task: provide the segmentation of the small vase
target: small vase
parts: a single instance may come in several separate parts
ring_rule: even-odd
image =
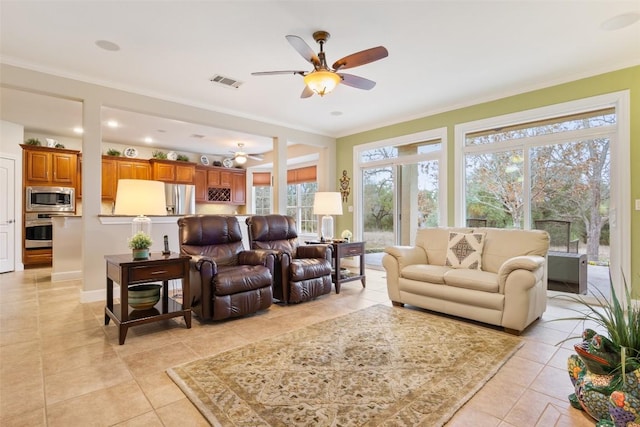
[[[142,249],[132,249],[133,259],[136,260],[141,260],[148,259],[149,257],[149,248],[146,248]]]

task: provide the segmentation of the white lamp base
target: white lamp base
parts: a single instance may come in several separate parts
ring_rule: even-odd
[[[143,215],[139,215],[133,219],[132,224],[132,236],[139,232],[142,232],[151,237],[151,219]]]
[[[328,215],[322,216],[321,231],[321,236],[322,240],[327,241],[332,240],[334,236],[333,231],[334,233],[334,228],[333,217]]]

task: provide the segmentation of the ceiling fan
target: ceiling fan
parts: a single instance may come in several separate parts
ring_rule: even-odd
[[[305,87],[300,98],[306,98],[311,96],[315,93],[322,96],[330,92],[340,83],[359,89],[370,90],[376,85],[374,81],[350,74],[342,73],[338,71],[363,65],[387,57],[389,53],[385,47],[379,46],[364,50],[344,57],[334,62],[330,69],[327,64],[323,46],[331,35],[325,31],[317,31],[312,34],[314,39],[320,46],[320,50],[317,55],[302,38],[294,35],[287,35],[286,38],[296,51],[306,60],[314,66],[313,71],[294,70],[253,72],[252,75],[261,75],[296,74],[304,77]]]
[[[246,153],[243,149],[244,145],[243,143],[238,143],[238,151],[229,151],[235,154],[230,160],[235,162],[240,165],[245,164],[248,158],[259,161],[263,161],[263,156],[260,154],[250,154]]]

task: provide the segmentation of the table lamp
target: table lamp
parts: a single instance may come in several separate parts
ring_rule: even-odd
[[[165,184],[160,181],[129,179],[120,179],[118,181],[115,205],[114,210],[114,215],[136,215],[132,222],[132,236],[141,231],[150,236],[151,234],[151,219],[144,215],[166,215]]]
[[[338,192],[316,192],[315,194],[313,207],[315,215],[323,215],[321,223],[321,241],[329,241],[333,239],[334,225],[332,215],[343,215],[342,207],[341,194]]]

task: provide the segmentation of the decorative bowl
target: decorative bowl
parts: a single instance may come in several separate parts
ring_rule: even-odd
[[[128,303],[133,309],[140,310],[144,310],[152,308],[160,299],[160,290],[163,285],[157,284],[141,284],[139,285],[134,285],[129,287],[128,292]]]

